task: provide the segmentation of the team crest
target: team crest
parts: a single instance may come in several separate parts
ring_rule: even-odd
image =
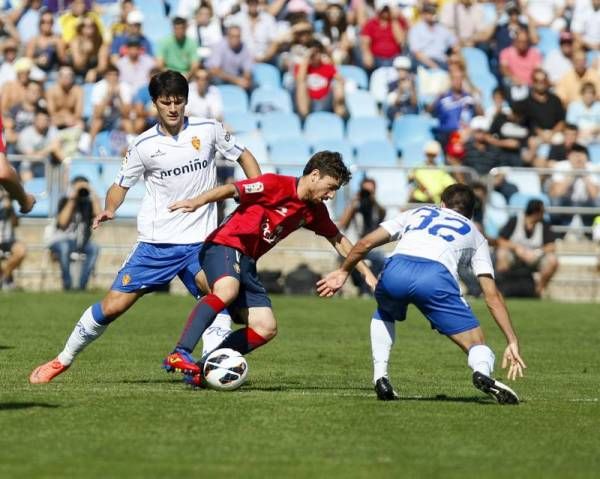
[[[122,284],[123,286],[127,286],[131,281],[132,278],[131,277],[129,274],[125,274],[122,279]]]
[[[233,267],[235,272],[238,274],[240,274],[240,267],[239,263],[234,263]]]
[[[264,189],[264,184],[261,182],[255,182],[253,183],[246,184],[245,183],[244,188],[245,193],[249,194],[258,193],[262,192]]]
[[[194,136],[191,141],[192,145],[196,150],[200,150],[201,144],[201,143],[200,139],[196,136]]]

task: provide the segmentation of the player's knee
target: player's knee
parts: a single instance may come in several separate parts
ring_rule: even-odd
[[[213,294],[217,296],[226,305],[231,304],[239,294],[239,282],[233,278],[225,278],[218,281],[213,287]]]
[[[558,266],[558,260],[557,256],[553,253],[550,253],[546,255],[544,259],[545,259],[546,267],[553,270],[557,268]]]
[[[268,341],[274,338],[277,334],[277,324],[275,318],[271,315],[267,315],[256,318],[253,318],[250,325],[255,332]]]

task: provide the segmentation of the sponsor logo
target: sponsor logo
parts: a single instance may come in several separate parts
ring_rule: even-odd
[[[160,178],[162,179],[166,177],[177,176],[190,173],[206,168],[209,164],[208,160],[201,160],[200,158],[196,158],[192,161],[189,161],[188,164],[176,167],[172,169],[166,170],[160,170]]]
[[[231,134],[230,132],[226,132],[224,137],[225,141],[225,142],[229,142],[231,139]]]
[[[252,183],[246,184],[244,185],[244,189],[245,193],[250,194],[259,193],[264,191],[264,184],[261,182],[254,182],[256,183]]]
[[[239,263],[234,263],[233,267],[235,272],[238,274],[240,274],[240,267]]]
[[[153,159],[159,157],[165,156],[167,154],[159,149],[161,148],[158,148],[156,152],[150,155],[150,158]]]
[[[270,244],[276,243],[279,239],[283,231],[283,225],[278,225],[273,231],[268,219],[265,219],[261,226],[263,240]]]
[[[123,286],[127,286],[131,281],[132,279],[130,275],[129,274],[125,274],[122,279],[122,284]]]
[[[197,136],[193,136],[191,141],[192,145],[196,150],[200,150],[201,145],[201,141],[200,140]]]
[[[287,215],[288,209],[289,208],[283,207],[279,207],[274,210],[279,214],[284,217]]]

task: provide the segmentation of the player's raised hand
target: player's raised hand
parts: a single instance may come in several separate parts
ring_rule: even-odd
[[[348,273],[339,269],[328,274],[323,278],[317,282],[317,291],[320,297],[330,297],[334,295],[343,285],[348,277]]]
[[[169,205],[168,209],[172,212],[177,210],[181,210],[184,212],[193,212],[197,210],[199,206],[198,202],[192,199],[183,200],[177,201]]]
[[[502,368],[505,369],[508,367],[508,371],[507,376],[510,380],[514,380],[518,377],[523,377],[523,369],[528,368],[521,357],[520,357],[518,344],[515,342],[510,342],[507,346],[503,355]]]
[[[97,229],[100,225],[101,223],[114,219],[115,213],[112,211],[108,210],[104,210],[98,214],[94,219],[92,225],[92,229]]]

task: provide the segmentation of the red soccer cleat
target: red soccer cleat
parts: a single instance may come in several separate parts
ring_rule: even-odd
[[[203,374],[199,373],[198,374],[190,375],[185,375],[183,380],[187,384],[193,387],[194,388],[200,388],[204,389],[208,388],[208,386],[205,379]]]
[[[57,359],[53,360],[39,366],[33,370],[29,377],[29,382],[32,384],[42,384],[49,383],[55,377],[67,370],[69,367],[62,364]]]
[[[192,356],[188,353],[186,351],[176,350],[165,358],[163,362],[163,368],[168,372],[180,372],[186,375],[195,375],[201,373],[200,367],[195,362]]]

